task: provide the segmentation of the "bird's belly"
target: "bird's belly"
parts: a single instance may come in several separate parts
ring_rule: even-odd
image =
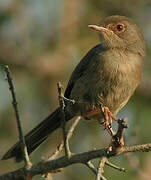
[[[103,106],[107,106],[113,114],[117,114],[118,111],[125,106],[129,99],[131,97],[139,83],[139,80],[137,80],[131,76],[131,73],[127,74],[128,73],[117,73],[117,76],[115,73],[115,76],[111,76],[107,81],[101,82],[100,89],[100,91],[96,91],[99,93],[95,95],[96,99],[96,104],[97,104],[101,103]]]
[[[119,83],[119,86],[112,86],[111,84],[110,88],[107,93],[102,93],[105,95],[100,99],[103,99],[102,105],[105,106],[107,106],[113,114],[117,114],[117,113],[121,108],[125,106],[125,104],[126,104],[133,93],[135,89],[135,88],[131,86],[131,88],[128,83],[123,84],[123,82],[121,86]]]

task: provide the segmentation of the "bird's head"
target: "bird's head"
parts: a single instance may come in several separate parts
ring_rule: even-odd
[[[139,53],[140,55],[144,57],[145,53],[145,44],[144,39],[138,27],[131,19],[124,16],[114,15],[115,16],[110,16],[106,18],[102,21],[100,25],[89,25],[89,29],[90,28],[100,33],[99,34],[99,35],[104,42],[107,47],[112,48],[120,48],[127,49],[135,53]]]

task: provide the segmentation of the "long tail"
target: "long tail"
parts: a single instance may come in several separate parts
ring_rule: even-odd
[[[46,118],[38,125],[33,129],[25,136],[25,140],[27,148],[29,154],[33,152],[48,136],[50,134],[60,126],[61,120],[61,112],[59,108],[58,108],[50,115]],[[16,162],[19,162],[23,160],[22,152],[21,150],[20,141],[19,141],[9,149],[2,158],[2,160],[8,159],[14,157],[15,157]],[[66,121],[67,121],[72,118],[71,116],[67,115],[67,112],[65,115]]]

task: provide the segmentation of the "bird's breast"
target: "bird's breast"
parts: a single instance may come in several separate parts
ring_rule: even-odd
[[[103,57],[102,69],[103,69],[102,73],[99,75],[101,76],[100,81],[101,79],[100,84],[99,89],[100,87],[100,93],[98,90],[98,97],[97,101],[99,102],[101,100],[103,104],[104,105],[108,107],[112,112],[116,114],[128,101],[130,97],[131,97],[139,83],[140,83],[142,71],[142,61],[141,57],[137,54],[133,54],[132,52],[126,52],[123,50],[110,50],[112,51],[108,51],[102,55]]]

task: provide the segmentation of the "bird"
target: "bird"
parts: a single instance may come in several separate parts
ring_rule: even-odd
[[[131,18],[125,16],[113,15],[103,19],[99,25],[89,25],[88,27],[98,33],[100,40],[99,44],[95,45],[81,60],[72,73],[66,88],[64,95],[65,98],[75,100],[73,104],[65,100],[65,107],[64,111],[65,115],[65,120],[68,121],[76,116],[81,116],[85,119],[97,119],[105,128],[110,134],[110,127],[112,123],[112,120],[116,120],[116,115],[127,103],[141,81],[145,54],[145,42],[142,34],[139,28]],[[33,129],[25,135],[25,140],[28,153],[32,153],[42,142],[44,142],[51,133],[61,126],[62,115],[60,106],[55,111],[48,116],[39,124]],[[23,157],[21,149],[21,142],[19,141],[9,149],[1,159],[4,160],[15,157],[17,163],[18,162],[22,161]]]

